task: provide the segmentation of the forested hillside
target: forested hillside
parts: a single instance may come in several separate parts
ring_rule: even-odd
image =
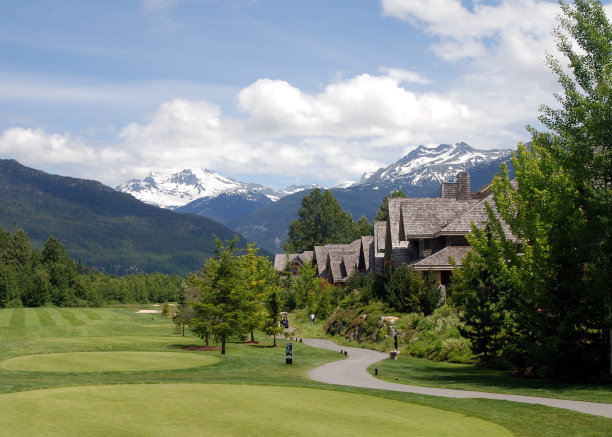
[[[117,192],[111,188],[94,181],[52,175],[23,166],[13,160],[0,160],[0,227],[9,232],[21,228],[29,235],[33,248],[41,248],[51,234],[63,243],[72,258],[99,270],[119,274],[134,272],[158,272],[184,275],[199,269],[212,254],[215,247],[214,235],[221,239],[232,239],[236,233],[209,218],[187,214],[181,214],[147,205],[127,194]]]

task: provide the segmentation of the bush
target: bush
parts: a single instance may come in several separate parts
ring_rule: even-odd
[[[411,355],[428,358],[433,360],[446,361],[458,363],[471,363],[475,362],[469,341],[461,337],[459,328],[463,326],[456,311],[448,304],[435,310],[433,314],[429,316],[413,313],[408,315],[403,318],[406,328],[406,352]]]

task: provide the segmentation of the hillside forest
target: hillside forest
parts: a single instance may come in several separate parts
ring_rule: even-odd
[[[21,307],[35,307],[51,305],[64,307],[77,306],[93,307],[116,303],[143,303],[173,301],[178,300],[183,292],[184,279],[177,275],[167,275],[159,273],[126,275],[121,277],[106,274],[84,266],[72,260],[61,242],[53,236],[49,237],[42,250],[33,250],[28,235],[21,228],[12,233],[0,229],[0,308]]]

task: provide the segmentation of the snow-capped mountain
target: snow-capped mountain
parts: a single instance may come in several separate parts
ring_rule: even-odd
[[[116,187],[117,191],[128,193],[140,200],[151,205],[174,210],[185,206],[199,199],[210,200],[222,194],[240,195],[246,201],[261,202],[260,195],[264,195],[272,201],[276,201],[282,197],[305,190],[324,187],[316,184],[306,185],[293,185],[280,191],[258,184],[242,182],[223,176],[213,171],[205,169],[185,169],[174,173],[166,174],[152,172],[142,180],[134,179]]]
[[[168,209],[176,209],[202,197],[214,197],[222,193],[230,192],[235,193],[244,193],[255,192],[263,194],[276,201],[278,197],[276,190],[257,184],[241,182],[221,175],[213,171],[202,169],[186,169],[171,174],[151,173],[142,180],[134,179],[117,187],[116,190],[127,193],[146,203]]]
[[[314,189],[316,188],[325,189],[325,187],[321,185],[317,184],[308,184],[306,185],[293,185],[289,186],[278,192],[281,195],[278,197],[283,197],[289,195],[302,191]]]
[[[433,148],[420,146],[396,162],[369,175],[365,174],[356,186],[363,186],[383,188],[398,186],[419,186],[438,185],[443,182],[453,181],[459,171],[464,170],[469,171],[473,168],[478,167],[503,158],[508,158],[512,152],[508,149],[482,150],[475,149],[463,142],[451,145],[443,144]]]

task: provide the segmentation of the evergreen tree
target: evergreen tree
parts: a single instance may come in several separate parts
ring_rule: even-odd
[[[389,195],[384,195],[382,203],[377,212],[374,218],[374,221],[386,221],[388,216],[388,202],[389,198],[406,198],[405,193],[401,190],[395,190]]]
[[[390,305],[399,311],[404,312],[416,312],[420,311],[420,304],[424,291],[424,281],[422,275],[411,268],[407,264],[404,264],[390,272],[384,287],[386,298]]]
[[[467,254],[463,260],[461,269],[454,272],[451,287],[452,302],[460,309],[460,317],[466,326],[460,330],[462,335],[470,340],[472,351],[486,367],[497,367],[508,361],[513,361],[518,364],[517,359],[524,355],[524,347],[519,355],[514,353],[522,342],[513,326],[513,319],[516,315],[516,296],[521,286],[520,272],[518,265],[516,246],[507,240],[499,220],[494,214],[490,206],[486,205],[489,220],[484,230],[472,225],[472,231],[468,236],[468,240],[473,250]],[[525,362],[520,367],[524,370]]]
[[[269,336],[273,336],[273,344],[276,348],[276,336],[282,333],[284,329],[279,323],[280,318],[281,300],[282,292],[279,285],[275,284],[270,287],[265,297],[264,304],[265,302],[266,313],[262,325],[263,331]]]
[[[373,235],[374,231],[374,230],[373,226],[365,216],[361,216],[357,222],[356,225],[356,238],[358,238],[362,236],[369,236]]]
[[[197,335],[202,335],[198,329],[198,325],[207,327],[215,340],[221,342],[221,354],[225,354],[227,341],[232,337],[245,335],[245,319],[249,316],[245,312],[246,294],[241,274],[235,239],[224,245],[220,240],[216,239],[216,257],[208,260],[202,273],[202,279],[191,277],[190,285],[200,287],[202,294],[201,301],[193,304],[197,320],[194,331]]]
[[[329,189],[324,192],[316,188],[303,198],[298,213],[298,218],[290,223],[288,230],[288,237],[284,247],[286,253],[300,253],[307,250],[313,250],[315,246],[338,243],[348,243],[355,239],[358,232],[350,214],[344,211]]]

